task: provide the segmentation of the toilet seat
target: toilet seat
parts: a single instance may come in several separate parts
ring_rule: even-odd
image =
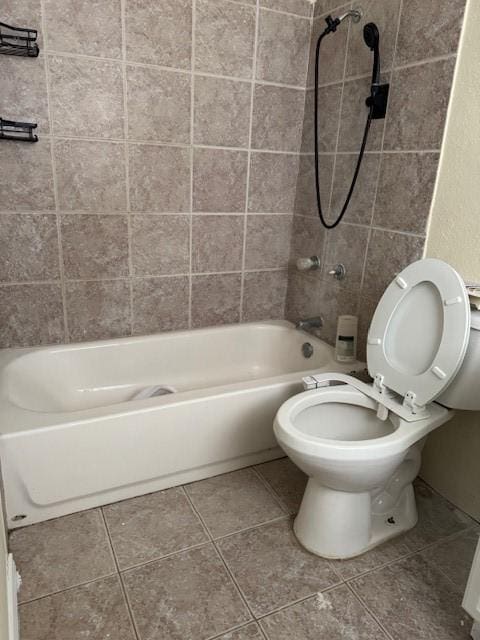
[[[402,396],[405,404],[415,413],[439,396],[453,379],[461,366],[467,349],[470,329],[470,309],[468,295],[462,279],[454,269],[442,261],[434,259],[424,259],[411,264],[396,277],[385,291],[374,313],[367,340],[367,363],[369,372],[378,390],[391,390]]]
[[[303,410],[323,404],[342,403],[362,407],[376,411],[381,397],[372,386],[344,374],[325,373],[317,377],[328,383],[333,381],[343,383],[339,385],[321,387],[313,391],[307,391],[293,396],[280,407],[275,418],[274,429],[277,437],[284,445],[304,455],[315,456],[322,459],[352,461],[363,460],[367,454],[369,460],[381,460],[386,457],[399,454],[425,436],[432,430],[444,422],[449,411],[439,405],[432,405],[424,416],[413,418],[407,412],[403,418],[399,414],[406,410],[397,402],[397,411],[393,410],[388,416],[394,427],[392,432],[382,436],[366,439],[339,440],[334,438],[307,434],[295,425],[296,418]],[[395,401],[390,398],[382,399],[390,408]]]

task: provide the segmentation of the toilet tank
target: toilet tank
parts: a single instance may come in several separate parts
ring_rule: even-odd
[[[457,374],[444,393],[437,397],[436,401],[447,407],[454,409],[473,410],[480,410],[480,311],[472,311],[471,318],[471,325],[469,342],[463,362]]]

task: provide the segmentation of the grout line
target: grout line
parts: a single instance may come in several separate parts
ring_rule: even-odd
[[[127,594],[126,590],[120,570],[107,522],[103,508],[101,506],[100,511],[106,534],[116,569],[118,578],[130,621],[136,640],[140,640],[140,635],[134,618],[133,613]]]
[[[125,281],[129,280],[131,276],[121,276],[117,277],[91,278],[71,278],[65,280],[65,283],[78,283],[101,282],[106,283],[110,282]],[[18,286],[47,285],[60,285],[60,279],[55,280],[25,281],[0,282],[0,288]],[[131,280],[154,280],[184,277],[189,277],[189,272],[180,272],[171,274],[158,274],[160,275],[150,274],[133,276]],[[191,274],[192,278],[203,276],[210,276],[234,274],[241,274],[242,270],[234,270],[232,271],[223,271],[217,272],[213,271],[203,272],[194,272]],[[287,265],[279,267],[265,268],[246,269],[244,273],[284,272],[288,270]]]
[[[129,292],[129,311],[130,335],[133,335],[134,325],[134,312],[133,277],[134,273],[132,243],[132,221],[130,195],[130,178],[129,155],[128,139],[129,133],[128,106],[128,88],[126,58],[126,5],[125,0],[120,0],[121,14],[122,48],[122,56],[121,65],[122,71],[123,93],[124,131],[124,151],[125,169],[126,191],[127,225],[128,261],[129,278],[128,276]]]
[[[262,475],[255,466],[251,466],[252,470],[255,474],[259,480],[265,487],[280,506],[286,515],[291,516],[292,515],[288,507],[281,497]]]
[[[94,583],[102,581],[106,579],[118,576],[118,572],[114,571],[111,573],[107,574],[76,584],[69,586],[65,588],[46,593],[40,596],[25,600],[22,600],[17,603],[19,607],[26,605],[54,596],[58,595],[65,592],[71,591],[80,587],[86,586]],[[18,530],[17,528],[12,531]],[[33,523],[36,524],[41,524],[39,523]],[[27,525],[30,526],[35,526],[33,525]]]
[[[292,516],[289,514],[285,513],[280,516],[252,525],[224,534],[220,536],[212,536],[212,542],[220,542],[233,536],[258,529],[268,525],[290,520]]]
[[[190,210],[189,229],[189,263],[188,286],[188,328],[191,329],[193,324],[192,307],[193,277],[192,279],[193,261],[193,216],[194,204],[193,200],[194,188],[194,154],[195,156],[194,137],[195,103],[195,61],[196,51],[195,47],[196,41],[196,0],[192,0],[192,35],[191,58],[190,107],[190,150],[189,154],[190,160],[190,191],[189,206]]]
[[[259,0],[256,0],[255,15],[255,29],[252,68],[252,81],[250,97],[249,128],[248,136],[247,167],[246,184],[245,205],[243,231],[241,275],[240,291],[239,310],[239,320],[241,323],[244,319],[245,274],[246,264],[247,239],[249,202],[250,188],[252,149],[253,125],[255,86],[254,78],[257,72],[257,61],[260,13]]]
[[[68,323],[67,301],[65,279],[65,272],[63,250],[61,220],[59,210],[59,205],[58,186],[53,134],[54,125],[53,121],[50,91],[50,69],[48,56],[44,56],[44,66],[45,72],[47,112],[48,114],[50,138],[49,142],[50,146],[50,156],[52,176],[52,181],[55,209],[57,233],[59,272],[59,280],[61,292],[63,317],[63,330],[65,343],[69,343],[70,339]],[[41,24],[45,47],[47,43],[47,38],[44,0],[40,0]]]
[[[252,619],[255,620],[254,614],[249,605],[245,596],[239,586],[237,581],[233,575],[221,553],[213,536],[201,514],[194,504],[190,496],[183,485],[185,495],[192,509],[202,524],[218,557],[224,566],[225,569],[232,582]]]
[[[283,15],[291,16],[302,20],[306,20],[310,21],[311,17],[309,16],[304,16],[286,11],[277,9],[275,9],[261,5],[260,8],[261,11],[264,11],[276,13]]]
[[[369,615],[374,621],[385,635],[388,640],[394,640],[394,639],[387,629],[366,603],[360,596],[351,586],[350,584],[346,583],[347,588],[360,605]]]

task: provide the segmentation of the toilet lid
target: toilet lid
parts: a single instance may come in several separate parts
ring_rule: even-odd
[[[470,327],[470,309],[468,296],[463,280],[451,266],[442,261],[434,259],[424,259],[411,264],[394,279],[384,293],[377,307],[370,326],[367,342],[367,363],[370,374],[377,382],[401,395],[418,406],[424,406],[436,398],[454,378],[463,361],[468,344]]]

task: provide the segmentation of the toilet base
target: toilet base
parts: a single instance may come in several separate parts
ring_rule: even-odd
[[[394,505],[382,513],[372,513],[372,497],[369,492],[359,493],[350,493],[333,490],[318,484],[311,477],[307,485],[300,509],[294,523],[294,532],[300,543],[310,552],[329,559],[345,559],[355,557],[384,542],[414,527],[417,521],[417,513],[413,486],[410,482],[403,488]]]

